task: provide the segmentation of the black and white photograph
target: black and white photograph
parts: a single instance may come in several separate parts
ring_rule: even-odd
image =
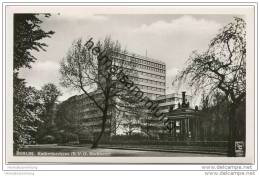
[[[246,6],[200,6],[168,6],[88,5],[55,5],[15,6],[5,6],[6,30],[6,75],[7,83],[5,128],[7,160],[11,162],[54,162],[111,163],[144,163],[230,163],[238,164],[254,162],[255,148],[255,107],[254,102],[255,92],[254,73],[255,75],[254,7]]]

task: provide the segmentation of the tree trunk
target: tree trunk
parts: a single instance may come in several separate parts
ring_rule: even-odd
[[[105,112],[102,119],[102,124],[101,131],[96,139],[95,141],[94,139],[94,141],[91,148],[97,148],[100,140],[103,135],[103,134],[105,130],[107,117],[107,112]]]

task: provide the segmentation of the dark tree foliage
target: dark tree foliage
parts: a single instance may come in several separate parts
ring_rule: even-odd
[[[46,43],[41,42],[42,39],[50,37],[54,33],[53,31],[49,31],[47,32],[41,29],[40,24],[43,22],[38,18],[38,14],[14,14],[14,66],[14,70],[18,70],[23,67],[31,68],[30,64],[36,60],[36,59],[31,53],[32,50],[38,51],[42,50],[45,51]],[[49,17],[50,15],[45,13],[45,17]]]
[[[38,18],[40,14],[14,14],[14,28],[13,32],[14,36],[14,42],[13,47],[14,51],[13,58],[13,101],[13,128],[14,154],[21,147],[25,144],[35,143],[35,136],[38,129],[37,128],[38,124],[42,122],[39,115],[43,113],[43,109],[40,98],[40,92],[32,87],[27,87],[24,79],[19,78],[19,69],[23,67],[30,68],[32,67],[29,65],[37,59],[30,53],[33,51],[38,51],[42,50],[45,51],[44,47],[48,46],[40,40],[51,36],[55,32],[51,31],[46,32],[41,29],[40,24],[43,22]],[[44,17],[49,17],[49,14],[45,14]]]
[[[228,121],[229,111],[228,106],[229,108],[230,102],[224,97],[226,96],[222,93],[218,92],[217,93],[213,95],[210,97],[204,94],[203,93],[201,104],[201,113],[204,114],[203,122],[202,123],[203,129],[201,129],[203,132],[201,137],[207,140],[208,140],[218,141],[216,140],[225,141],[228,139],[229,130],[228,132]]]
[[[45,109],[48,109],[48,106],[51,106],[57,102],[57,98],[62,95],[62,94],[56,85],[52,83],[47,83],[49,84],[46,84],[42,87],[41,92],[40,92],[45,105],[46,105],[47,108]]]
[[[39,92],[41,98],[41,102],[43,107],[43,111],[41,115],[40,113],[40,117],[42,122],[38,124],[37,138],[37,142],[42,142],[42,140],[45,136],[49,135],[53,135],[54,132],[55,134],[56,127],[54,122],[55,120],[57,105],[57,101],[58,97],[62,95],[62,94],[55,84],[50,83],[46,84],[45,84]]]
[[[20,79],[18,79],[16,75],[14,77],[16,84],[14,84],[14,97],[13,101],[14,101],[13,111],[14,115],[13,122],[13,132],[14,148],[14,152],[18,150],[19,148],[25,144],[31,144],[35,143],[35,137],[37,130],[37,124],[42,122],[39,115],[43,113],[43,108],[41,103],[40,102],[40,96],[39,91],[32,87],[26,87],[24,80]]]

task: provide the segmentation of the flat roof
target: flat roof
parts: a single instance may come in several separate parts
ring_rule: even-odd
[[[165,65],[166,65],[166,63],[160,60],[151,58],[146,56],[142,56],[142,55],[136,53],[130,52],[126,51],[128,52],[118,52],[118,53],[132,57],[138,58],[143,60],[150,61],[158,63]]]

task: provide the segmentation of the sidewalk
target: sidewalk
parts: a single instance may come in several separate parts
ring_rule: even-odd
[[[100,148],[114,149],[129,150],[151,151],[168,152],[172,152],[191,153],[206,154],[210,154],[227,155],[227,149],[223,147],[210,147],[192,146],[165,146],[147,145],[114,145],[104,144],[100,144],[99,147]]]

